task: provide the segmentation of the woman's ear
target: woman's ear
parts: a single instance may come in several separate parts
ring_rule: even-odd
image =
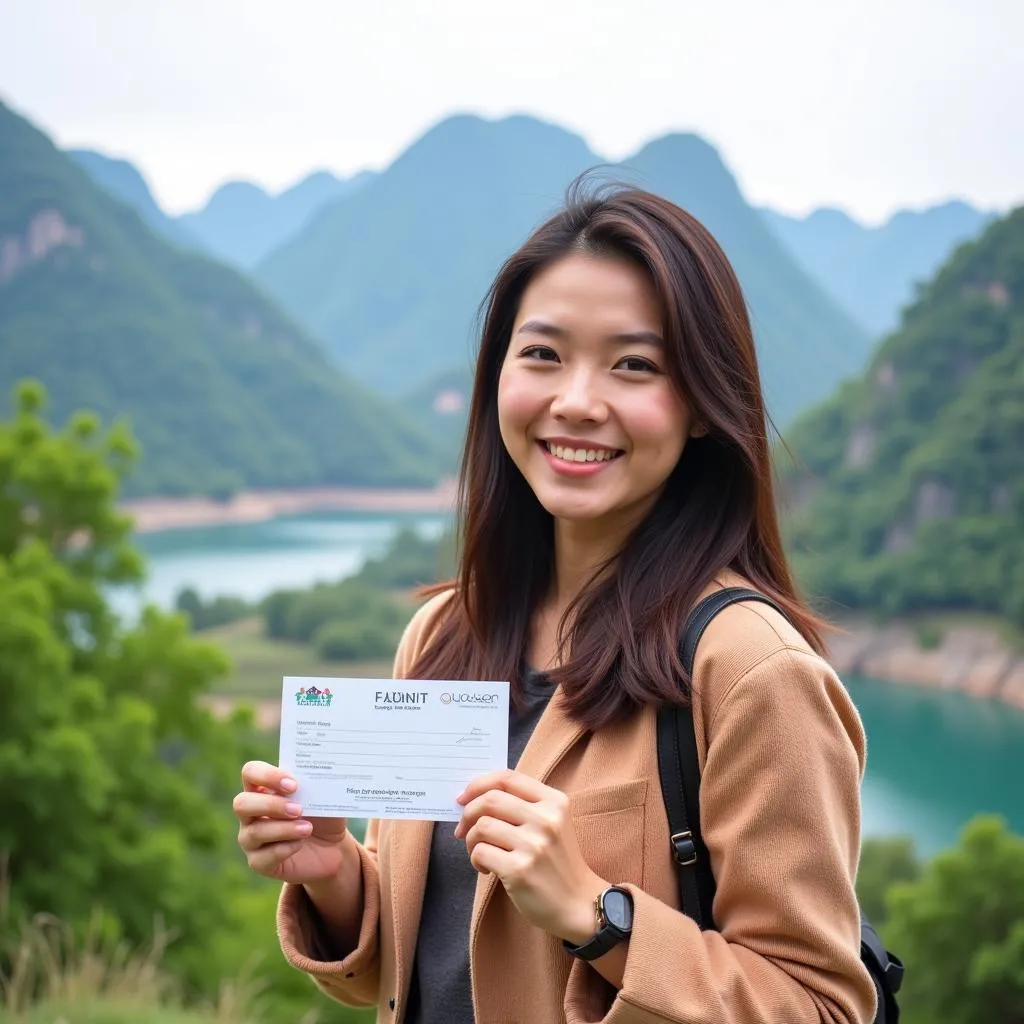
[[[691,439],[695,439],[707,436],[708,432],[707,426],[703,423],[698,422],[691,427],[689,435]]]

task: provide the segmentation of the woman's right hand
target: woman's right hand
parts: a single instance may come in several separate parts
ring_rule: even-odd
[[[243,789],[233,800],[233,810],[240,823],[238,841],[251,869],[260,875],[280,881],[298,884],[313,884],[336,878],[343,863],[342,844],[347,832],[347,821],[343,818],[302,819],[302,808],[289,797],[297,787],[297,783],[278,767],[261,761],[245,763],[241,773]]]

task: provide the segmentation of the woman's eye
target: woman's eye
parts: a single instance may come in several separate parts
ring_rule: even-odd
[[[558,357],[556,352],[548,346],[531,346],[525,349],[520,353],[521,357],[549,361],[557,361]]]
[[[631,356],[623,359],[616,364],[616,368],[622,368],[634,372],[642,372],[655,373],[659,372],[657,366],[648,360],[641,357],[635,357]]]

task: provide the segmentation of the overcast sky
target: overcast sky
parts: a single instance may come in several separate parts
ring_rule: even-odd
[[[603,158],[622,158],[651,138],[675,130],[696,131],[717,146],[751,201],[799,213],[824,204],[841,206],[863,220],[876,221],[893,211],[959,196],[987,208],[1004,209],[1024,199],[1024,0],[447,0],[0,0],[0,96],[66,146],[89,146],[132,160],[145,173],[159,201],[173,213],[200,205],[219,182],[241,176],[277,190],[321,166],[343,173],[384,166],[432,124],[452,112],[531,113],[579,132]]]

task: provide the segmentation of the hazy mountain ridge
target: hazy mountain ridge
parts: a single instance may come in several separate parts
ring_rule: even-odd
[[[311,172],[291,186],[276,194],[250,181],[229,181],[220,185],[199,209],[174,217],[160,208],[143,173],[129,161],[89,149],[76,149],[66,151],[105,191],[137,211],[149,225],[173,243],[202,251],[239,269],[248,270],[302,227],[311,214],[331,200],[361,187],[375,175],[365,170],[345,179],[325,170]]]
[[[190,231],[210,254],[240,269],[250,270],[272,251],[284,243],[302,228],[312,214],[332,200],[360,189],[375,176],[370,172],[362,172],[349,178],[342,178],[322,170],[310,174],[280,193],[273,194],[260,186],[246,181],[227,182],[218,187],[201,209],[182,215],[177,221]]]
[[[0,378],[9,384],[24,376],[40,377],[50,393],[54,414],[61,418],[81,407],[95,409],[106,419],[128,415],[145,453],[128,493],[178,493],[223,491],[245,486],[301,486],[317,484],[402,484],[434,482],[439,471],[436,447],[391,405],[344,378],[303,331],[239,274],[204,257],[166,244],[132,210],[111,198],[31,124],[0,103]]]
[[[792,252],[806,271],[833,295],[843,308],[874,337],[898,327],[900,311],[914,300],[915,286],[933,276],[958,245],[976,237],[995,216],[958,200],[921,209],[899,211],[882,224],[874,227],[863,225],[838,208],[821,208],[802,218],[788,216],[764,207],[760,211],[772,229]]]
[[[607,165],[576,134],[524,115],[495,122],[464,114],[441,122],[423,136],[355,197],[341,197],[319,211],[300,232],[257,267],[257,278],[325,342],[341,364],[360,379],[396,394],[465,362],[474,344],[475,313],[497,268],[533,228],[558,207],[573,176],[598,166],[602,178],[626,178],[658,191],[692,210],[721,241],[741,276],[753,310],[765,379],[775,416],[784,421],[861,366],[868,347],[866,337],[793,260],[741,194],[715,150],[697,136],[673,135],[650,143],[623,165]]]
[[[811,591],[847,605],[892,614],[939,608],[965,608],[998,612],[1024,625],[1024,341],[1024,207],[991,224],[977,241],[962,244],[906,311],[901,328],[886,339],[875,353],[866,372],[796,423],[787,438],[801,465],[788,471],[785,487],[795,507],[789,529],[801,574]]]

